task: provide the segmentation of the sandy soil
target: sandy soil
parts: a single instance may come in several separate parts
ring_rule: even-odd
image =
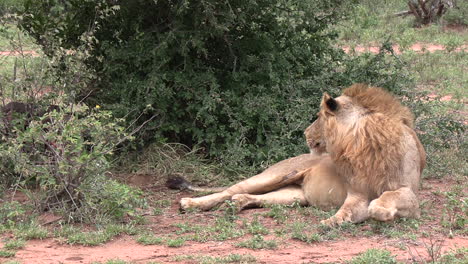
[[[292,239],[288,236],[278,237],[272,234],[266,235],[265,239],[275,239],[278,243],[278,248],[273,250],[255,250],[236,247],[236,243],[247,239],[251,235],[245,235],[240,238],[223,241],[211,241],[203,243],[188,241],[180,248],[173,248],[163,245],[151,245],[147,246],[139,244],[135,241],[136,237],[124,235],[115,238],[104,245],[94,246],[68,245],[56,239],[34,240],[28,241],[23,249],[18,250],[14,259],[24,264],[44,264],[104,262],[113,259],[129,261],[136,263],[147,263],[151,261],[162,263],[195,263],[192,261],[175,261],[177,255],[224,257],[233,254],[249,254],[255,257],[258,263],[342,263],[371,248],[388,249],[400,261],[406,263],[420,262],[431,259],[427,251],[430,246],[441,245],[441,253],[452,251],[458,248],[468,248],[468,237],[459,235],[449,238],[446,231],[440,231],[440,215],[433,215],[433,220],[423,220],[416,239],[390,238],[380,234],[364,235],[358,234],[370,230],[370,225],[365,224],[359,225],[359,231],[357,235],[346,234],[331,241],[318,242],[310,244]],[[185,214],[179,213],[177,199],[191,195],[187,193],[175,193],[157,185],[152,185],[148,190],[153,190],[156,199],[171,199],[173,202],[170,208],[165,209],[164,214],[155,216],[148,216],[145,229],[151,230],[157,236],[166,236],[174,233],[177,229],[174,223],[188,223],[195,224],[210,223],[219,216],[218,212],[204,212]],[[444,205],[444,199],[434,191],[446,191],[454,183],[449,181],[436,180],[424,181],[423,188],[419,196],[421,200],[432,205],[430,209],[432,215],[441,212]],[[243,211],[239,214],[239,219],[251,218],[254,214],[265,213],[270,209],[251,209]],[[269,230],[273,231],[281,226],[272,219],[262,217],[262,222]],[[144,179],[151,179],[150,175],[134,177],[136,185],[144,184]],[[50,215],[45,215],[41,221],[49,222],[55,219]],[[317,217],[311,216],[309,221],[318,222]],[[0,263],[7,260],[0,258]]]
[[[409,47],[408,46],[408,50],[411,50],[420,53],[428,52],[431,53],[438,51],[442,51],[446,49],[444,45],[437,44],[423,43],[416,43]],[[357,45],[353,50],[357,53],[371,52],[369,53],[378,53],[380,48],[379,46],[367,46]],[[457,52],[467,52],[468,50],[468,45],[463,45],[453,51]],[[393,45],[393,49],[397,55],[402,53],[401,47],[397,45]],[[343,50],[347,53],[351,52],[353,48],[349,47],[343,47]]]
[[[421,53],[427,52],[431,53],[433,52],[446,50],[444,45],[427,43],[416,43],[406,49]],[[29,55],[35,57],[40,55],[35,51],[21,51],[23,52],[15,51],[0,51],[0,56],[14,56]],[[379,46],[368,46],[358,45],[354,47],[354,50],[357,53],[362,53],[367,52],[374,53],[378,53],[380,48]],[[468,45],[462,45],[453,51],[459,52],[463,51],[464,52],[468,52]],[[399,45],[393,45],[393,48],[396,54],[401,54],[402,51]],[[352,47],[346,46],[341,48],[347,53],[350,53],[353,49]]]
[[[378,237],[368,238],[359,238],[311,244],[291,240],[275,250],[254,250],[242,248],[234,248],[230,242],[209,242],[201,243],[189,242],[181,248],[172,248],[156,245],[144,246],[136,243],[133,238],[124,236],[103,245],[95,247],[73,246],[60,244],[50,239],[42,241],[29,241],[25,249],[18,251],[15,259],[25,264],[88,263],[95,261],[104,262],[111,259],[116,259],[144,263],[151,261],[167,263],[176,263],[173,258],[178,255],[200,255],[218,257],[226,256],[230,254],[250,254],[256,257],[258,263],[289,263],[293,264],[306,262],[321,263],[337,262],[341,263],[371,248],[387,249],[397,256],[398,261],[410,262],[414,259],[419,260],[429,260],[424,244],[429,245],[428,239],[423,239],[413,242],[411,248],[412,256],[409,250],[402,250],[392,245],[398,241],[384,240]],[[468,246],[468,238],[457,237],[452,239],[438,238],[443,240],[443,252]]]

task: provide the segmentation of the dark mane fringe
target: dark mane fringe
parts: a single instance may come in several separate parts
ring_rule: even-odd
[[[403,106],[398,99],[384,89],[376,87],[372,87],[362,83],[360,84],[355,84],[348,88],[343,91],[343,95],[350,97],[358,104],[367,109],[371,112],[376,112],[381,113],[387,116],[399,119],[406,125],[411,128],[415,127],[414,126],[414,116],[411,112],[408,107]]]

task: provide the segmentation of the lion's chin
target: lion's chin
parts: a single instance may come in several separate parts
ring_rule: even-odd
[[[312,148],[310,148],[310,155],[319,157],[320,155],[321,157],[324,153],[325,152],[320,152]]]

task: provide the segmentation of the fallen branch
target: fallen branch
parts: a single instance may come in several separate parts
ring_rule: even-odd
[[[394,16],[405,16],[410,15],[413,13],[409,10],[405,10],[407,11],[401,11],[394,14]]]

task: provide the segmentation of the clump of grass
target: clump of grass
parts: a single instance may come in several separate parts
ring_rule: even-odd
[[[238,228],[237,224],[226,219],[221,217],[216,220],[215,224],[214,231],[217,234],[214,238],[214,240],[222,241],[233,238],[239,237],[244,235],[244,231]]]
[[[180,247],[184,245],[186,240],[184,238],[180,237],[181,238],[169,239],[167,240],[166,243],[168,247]]]
[[[453,236],[455,232],[464,235],[468,234],[468,232],[465,228],[468,222],[466,215],[468,214],[468,198],[463,197],[463,189],[461,188],[457,191],[455,187],[453,191],[443,192],[443,194],[447,200],[445,208],[444,208],[441,220],[441,225],[449,230],[449,236]]]
[[[355,257],[349,262],[347,263],[352,264],[367,264],[371,263],[388,264],[397,264],[397,262],[390,252],[386,250],[376,249],[369,249],[362,253],[356,257]]]
[[[454,35],[447,37],[443,42],[444,47],[445,45],[445,51],[450,52],[448,53],[455,51],[456,49],[461,47],[464,43],[464,41],[462,37],[455,35]]]
[[[311,229],[310,226],[303,222],[293,222],[291,228],[291,238],[299,240],[304,242],[309,243],[319,242],[323,240],[320,234],[318,233],[313,233],[311,234],[305,230]]]
[[[63,226],[60,230],[56,231],[55,236],[63,239],[66,243],[71,244],[76,244],[88,246],[94,246],[102,244],[109,241],[111,239],[116,236],[125,233],[131,235],[137,233],[135,227],[127,225],[119,225],[109,224],[103,229],[95,231],[88,232],[84,232],[79,228],[71,226]]]
[[[159,200],[154,202],[153,215],[161,215],[164,213],[164,209],[168,208],[171,206],[171,202],[170,200],[162,199],[164,200]]]
[[[186,240],[199,241],[199,242],[214,241],[223,241],[229,239],[235,238],[244,235],[244,231],[238,227],[236,223],[231,221],[232,220],[222,215],[216,219],[214,224],[206,225],[194,225],[183,223],[179,223],[174,225],[180,229],[175,232],[177,235],[186,234],[191,234],[185,237]]]
[[[41,226],[34,222],[32,222],[32,223],[24,225],[18,226],[18,228],[14,230],[14,233],[16,237],[21,238],[26,240],[37,239],[44,239],[48,237],[49,233],[47,229]]]
[[[264,235],[269,234],[269,230],[259,221],[258,216],[255,216],[250,223],[245,220],[243,222],[243,227],[245,228],[248,233],[255,235],[260,234]]]
[[[284,205],[272,204],[274,205],[269,205],[266,207],[270,208],[270,211],[264,214],[265,216],[273,218],[276,222],[280,223],[284,223],[288,218],[289,213],[288,212],[289,209],[288,206]]]
[[[244,255],[240,254],[229,254],[229,255],[222,257],[218,257],[198,255],[180,255],[173,258],[175,262],[176,261],[180,262],[185,261],[194,262],[202,264],[210,264],[237,263],[256,263],[256,258],[253,256],[249,254]]]
[[[332,216],[336,213],[337,209],[338,208],[334,208],[326,211],[314,206],[308,206],[304,207],[300,207],[297,209],[300,214],[304,216],[309,217],[311,216],[321,220],[326,219]]]
[[[26,211],[28,210],[27,206],[26,206],[15,201],[11,201],[13,202],[3,202],[0,206],[0,224],[6,229],[15,227],[20,223],[26,222],[28,220],[25,216]]]
[[[224,216],[225,220],[232,222],[237,219],[238,219],[238,215],[237,214],[239,210],[239,209],[235,202],[228,200],[224,202],[224,207],[223,212],[224,210],[223,218]]]
[[[166,208],[170,207],[172,202],[171,201],[166,199],[161,199],[163,200],[159,200],[155,202],[155,205],[162,208]]]
[[[103,231],[98,231],[94,232],[82,232],[84,233],[79,232],[72,234],[70,234],[67,238],[66,242],[70,244],[76,244],[88,246],[94,246],[98,245],[103,244],[108,241],[112,238],[112,235]]]
[[[159,237],[157,237],[152,234],[150,234],[146,233],[139,236],[136,240],[139,243],[145,245],[160,245],[164,243],[164,239]]]
[[[24,248],[25,244],[26,244],[25,240],[21,239],[13,239],[8,241],[4,244],[4,248],[8,250],[17,250],[23,248]]]
[[[13,257],[15,256],[16,252],[12,251],[4,250],[0,250],[0,257],[8,258]]]
[[[371,229],[372,233],[376,234],[383,235],[389,238],[406,238],[414,240],[416,239],[415,231],[419,230],[418,229],[420,224],[420,220],[416,219],[399,218],[393,222],[389,223],[373,220],[369,220],[367,221]]]
[[[265,240],[262,235],[254,235],[252,238],[238,243],[236,245],[237,247],[241,247],[253,249],[274,249],[278,246],[276,241],[274,240]]]
[[[442,255],[438,261],[438,263],[443,264],[464,264],[468,263],[468,249],[467,247],[463,247],[455,250]]]
[[[256,262],[256,258],[253,256],[249,254],[244,255],[240,254],[229,254],[229,255],[224,257],[218,258],[214,258],[214,261],[212,262],[201,262],[204,263],[208,264],[211,263],[254,263]]]

